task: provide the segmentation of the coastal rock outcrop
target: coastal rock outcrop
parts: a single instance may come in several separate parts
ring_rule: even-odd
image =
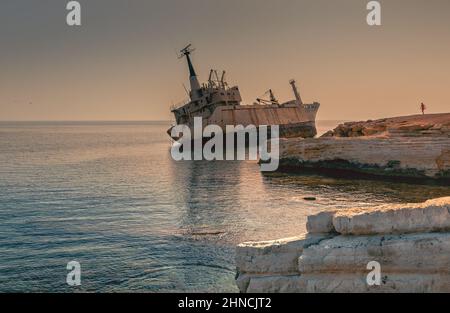
[[[236,254],[237,276],[236,282],[241,292],[450,292],[450,197],[430,200],[420,204],[405,204],[377,206],[370,208],[355,208],[340,210],[332,210],[309,216],[307,224],[308,233],[292,238],[262,242],[251,242],[238,245]],[[371,285],[367,283],[367,277],[370,271],[369,262],[379,262],[381,279],[379,284]]]
[[[420,115],[390,118],[371,121],[345,123],[326,133],[319,138],[312,138],[308,139],[298,138],[280,139],[280,170],[311,170],[325,172],[344,171],[370,175],[381,176],[434,179],[450,181],[450,113],[440,114]]]

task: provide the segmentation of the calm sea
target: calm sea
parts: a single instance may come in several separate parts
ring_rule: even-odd
[[[129,291],[168,292],[194,291],[237,291],[235,284],[234,245],[243,241],[272,239],[297,235],[305,230],[306,215],[331,207],[363,206],[379,203],[409,201],[421,201],[431,197],[448,196],[449,187],[429,186],[362,180],[335,179],[326,177],[279,174],[262,175],[254,161],[176,162],[171,159],[169,139],[165,132],[170,124],[165,122],[69,123],[27,123],[0,123],[0,291],[49,291],[64,292],[79,291],[120,292]],[[81,263],[82,286],[74,288],[66,285],[66,264],[73,259]],[[335,126],[338,122],[319,122],[320,132]],[[317,201],[309,202],[302,199],[306,196],[317,196]]]

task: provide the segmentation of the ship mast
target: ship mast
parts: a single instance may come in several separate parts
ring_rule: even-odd
[[[196,49],[191,48],[191,44],[187,45],[184,49],[180,50],[181,55],[180,57],[181,59],[184,55],[185,56],[188,64],[189,72],[189,77],[191,92],[190,91],[191,100],[199,99],[197,98],[201,97],[201,90],[199,82],[197,76],[190,58],[190,54]]]

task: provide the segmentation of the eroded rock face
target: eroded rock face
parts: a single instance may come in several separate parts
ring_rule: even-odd
[[[298,264],[298,258],[305,247],[318,243],[322,240],[331,237],[326,235],[320,235],[304,234],[296,237],[264,242],[251,242],[240,244],[237,248],[236,264],[239,272],[256,273],[293,273],[297,272]]]
[[[356,208],[339,212],[333,215],[332,222],[335,230],[340,234],[359,235],[408,233],[429,232],[441,232],[450,231],[450,197],[446,197],[427,201],[423,203],[415,204],[385,205],[367,209],[361,208]]]
[[[425,115],[393,118],[374,121],[355,122],[343,124],[319,138],[306,139],[298,138],[280,139],[280,170],[287,169],[291,170],[312,169],[325,172],[334,170],[349,171],[372,175],[414,178],[425,178],[450,180],[450,113],[444,114]]]
[[[339,211],[335,210],[330,210],[328,211],[324,211],[319,213],[315,215],[308,216],[306,226],[308,233],[313,234],[335,233],[336,231],[333,224],[333,219],[334,215]]]
[[[399,234],[423,232],[441,232],[450,231],[450,197],[445,197],[426,201],[422,203],[398,204],[383,205],[371,207],[355,208],[325,211],[308,217],[306,228],[310,234],[337,233],[347,235]]]
[[[355,122],[349,122],[339,125],[335,129],[326,133],[321,137],[355,137],[381,135],[393,134],[399,136],[399,135],[408,136],[439,136],[450,133],[450,121],[449,114],[428,114],[426,115],[416,115],[381,119]]]
[[[373,236],[345,236],[341,235],[331,239],[323,241],[304,250],[299,258],[298,269],[300,273],[360,273],[364,278],[368,272],[366,268],[368,263],[372,261],[380,262],[382,273],[433,273],[450,271],[450,233],[422,233],[420,234]]]
[[[450,292],[450,197],[428,200],[420,204],[406,204],[378,206],[370,208],[356,208],[327,211],[308,217],[307,229],[311,233],[283,240],[240,244],[237,249],[237,284],[242,292]],[[367,265],[373,261],[379,262],[381,268],[382,284],[370,286],[366,281],[368,272]]]
[[[414,293],[447,292],[450,290],[450,274],[446,274],[424,273],[419,275],[414,273],[399,274],[395,273],[389,273],[383,276],[381,285],[369,286],[366,282],[366,276],[359,273],[354,274],[344,273],[328,273],[322,274],[308,274],[293,276],[268,276],[254,277],[248,285],[246,293],[358,293],[380,293],[378,292],[391,293],[397,292],[406,293]]]
[[[275,277],[282,276],[296,275],[298,271],[298,259],[304,248],[317,243],[325,239],[330,238],[330,235],[323,235],[303,234],[299,236],[272,241],[254,242],[249,242],[241,244],[237,246],[236,257],[237,276],[236,283],[241,291],[248,290],[249,283],[256,277],[260,275],[266,276],[271,275],[275,275]],[[253,281],[253,285],[257,282]]]
[[[366,276],[359,273],[354,274],[350,273],[337,273],[331,274],[327,273],[325,274],[307,274],[302,276],[301,280],[304,281],[297,286],[306,286],[296,290],[298,292],[306,292],[311,293],[315,292],[324,293],[353,293],[357,292],[362,293],[418,293],[447,292],[450,290],[450,275],[446,273],[442,273],[438,274],[434,273],[388,273],[382,277],[382,285],[369,286],[366,281]]]

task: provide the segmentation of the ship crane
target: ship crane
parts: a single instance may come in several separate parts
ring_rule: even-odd
[[[210,72],[208,80],[208,85],[212,88],[220,88],[225,89],[227,88],[227,84],[225,80],[225,71],[223,71],[220,79],[219,80],[219,75],[217,71],[218,70],[211,69]]]
[[[264,96],[268,95],[270,96],[270,100],[262,99],[263,98],[258,98],[256,99],[259,104],[274,104],[279,105],[279,103],[277,99],[276,99],[272,90],[273,89],[269,89],[269,90],[265,92],[262,96],[262,97],[266,97]]]

